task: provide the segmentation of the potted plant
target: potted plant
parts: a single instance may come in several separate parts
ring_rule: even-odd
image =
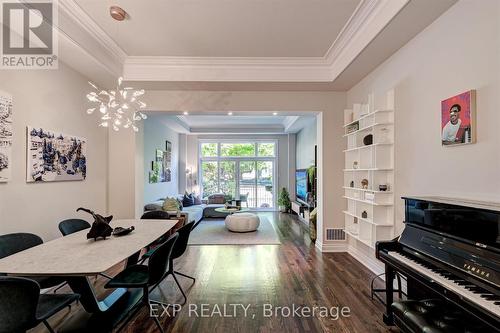
[[[291,203],[288,191],[287,190],[284,186],[279,193],[278,202],[280,212],[289,212],[291,208]]]

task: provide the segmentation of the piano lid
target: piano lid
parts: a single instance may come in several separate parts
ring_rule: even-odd
[[[402,197],[405,201],[405,223],[421,226],[433,231],[446,234],[452,237],[457,237],[474,245],[484,248],[494,248],[500,251],[500,204],[467,200],[437,197]]]
[[[444,197],[434,196],[405,196],[401,199],[412,199],[422,201],[426,201],[445,204],[460,206],[481,209],[490,210],[500,212],[500,203],[496,202],[478,201],[474,200],[457,198]]]

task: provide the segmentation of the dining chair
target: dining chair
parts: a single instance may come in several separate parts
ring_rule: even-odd
[[[63,236],[66,236],[73,233],[90,228],[92,228],[91,227],[90,223],[82,219],[67,219],[62,221],[61,221],[58,226],[58,227],[60,231]]]
[[[127,267],[108,282],[103,288],[109,289],[122,288],[135,289],[139,288],[143,290],[142,300],[135,309],[131,309],[131,313],[118,331],[126,325],[137,311],[144,305],[150,310],[152,304],[168,305],[162,302],[149,299],[150,292],[161,282],[167,271],[173,247],[179,236],[177,232],[163,243],[153,250],[149,258],[148,265],[138,264]],[[159,330],[164,332],[157,317],[151,316],[155,322]]]
[[[36,326],[41,322],[45,325],[49,332],[55,332],[47,320],[55,314],[79,298],[79,294],[40,294],[40,286],[36,281],[26,278],[1,276],[0,281],[0,333],[11,333],[24,332]]]
[[[176,276],[176,274],[193,280],[193,285],[195,282],[195,278],[185,274],[179,272],[174,270],[173,260],[178,258],[182,256],[186,251],[190,234],[196,225],[194,221],[185,225],[177,230],[179,237],[176,242],[173,249],[169,260],[168,271],[166,271],[164,276],[161,280],[163,281],[165,279],[171,274],[174,280],[178,287],[184,299],[184,305],[188,299],[187,298]],[[143,255],[141,259],[142,263],[146,259],[150,257],[151,251]]]
[[[10,233],[12,234],[0,235],[0,259],[39,245],[43,243],[43,240],[38,236],[34,234],[28,233]],[[36,281],[42,289],[51,288],[59,285],[65,282],[64,278],[53,276],[55,277],[47,276],[30,276],[29,278]]]
[[[155,210],[153,211],[148,211],[144,213],[141,217],[141,219],[145,220],[150,219],[170,219],[170,215],[168,212],[160,210]]]

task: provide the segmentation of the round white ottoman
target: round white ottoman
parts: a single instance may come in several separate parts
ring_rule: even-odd
[[[250,213],[234,213],[236,214],[228,215],[225,219],[225,225],[228,230],[234,232],[247,232],[256,231],[260,224],[260,220],[258,216],[254,214]]]

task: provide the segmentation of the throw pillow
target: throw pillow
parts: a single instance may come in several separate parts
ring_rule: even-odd
[[[194,204],[194,198],[191,194],[189,195],[184,194],[183,201],[183,206],[186,207],[193,206]]]
[[[210,196],[209,195],[208,203],[211,204],[223,204],[226,202],[224,194],[214,194]]]
[[[197,196],[196,197],[193,193],[194,199],[194,205],[201,205],[202,203],[201,199],[199,195]]]
[[[179,211],[180,209],[177,199],[167,197],[164,202],[163,205],[162,209],[165,211]]]

